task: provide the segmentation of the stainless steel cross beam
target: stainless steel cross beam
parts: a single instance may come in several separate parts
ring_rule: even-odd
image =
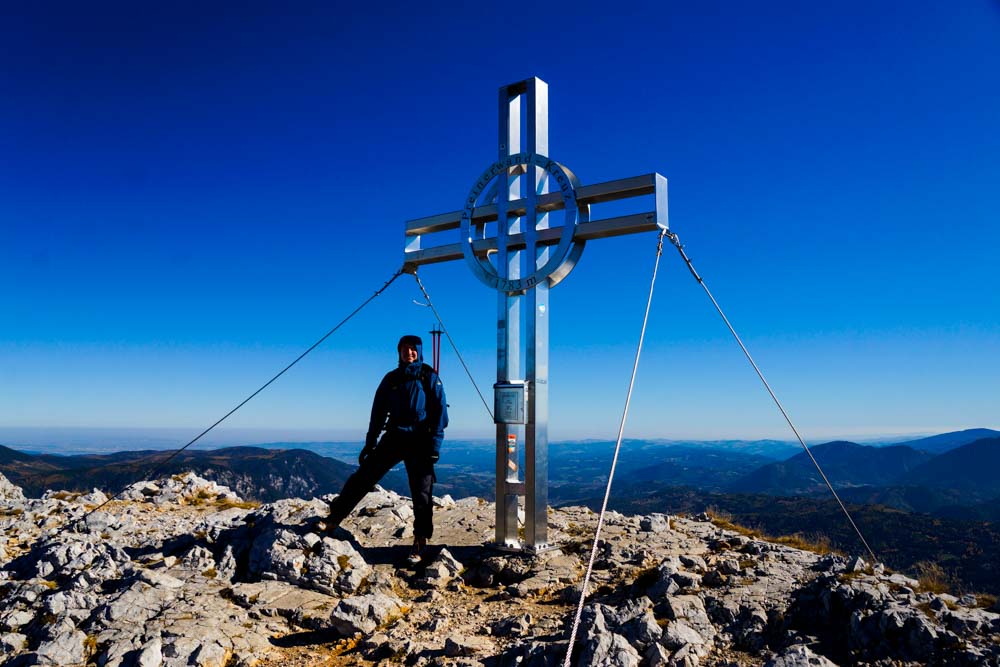
[[[651,211],[590,221],[577,224],[574,239],[582,241],[656,230],[668,227],[667,200],[667,179],[658,172],[577,188],[577,201],[583,206],[654,194],[655,207]],[[453,243],[422,248],[421,238],[425,236],[459,229],[462,210],[407,221],[405,229],[405,264],[416,266],[463,259],[462,243]],[[549,193],[538,197],[536,207],[540,213],[563,209],[563,200],[559,193]],[[474,208],[473,223],[480,224],[497,220],[498,208],[496,203]],[[485,256],[497,248],[497,239],[475,239],[472,244],[476,255]],[[557,227],[539,231],[538,244],[550,245],[558,243],[560,232]],[[519,199],[508,202],[507,214],[511,216],[524,216],[526,209],[526,200]],[[525,245],[523,233],[508,236],[507,246],[522,249]]]
[[[547,549],[549,290],[566,277],[579,260],[586,241],[667,228],[667,179],[656,173],[584,186],[570,170],[548,157],[548,85],[536,77],[500,88],[499,92],[498,158],[481,174],[466,197],[464,209],[409,221],[405,225],[404,264],[407,268],[464,259],[479,280],[497,292],[497,382],[495,388],[496,454],[496,544],[504,548],[535,553]],[[640,212],[593,219],[592,206],[645,196],[651,203]],[[524,497],[523,541],[519,529],[519,498]],[[519,470],[520,450],[523,445],[525,470]]]

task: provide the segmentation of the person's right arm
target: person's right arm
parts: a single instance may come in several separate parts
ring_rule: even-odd
[[[388,414],[388,403],[389,375],[386,375],[380,383],[376,391],[372,406],[370,420],[364,446],[359,456],[359,464],[362,463],[377,443],[379,436],[384,428]]]

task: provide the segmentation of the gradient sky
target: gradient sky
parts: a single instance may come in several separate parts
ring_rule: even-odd
[[[0,427],[171,427],[198,433],[277,371],[381,285],[401,263],[404,220],[459,208],[474,180],[496,156],[496,88],[535,75],[550,85],[550,153],[588,184],[658,170],[670,181],[670,223],[807,439],[1000,427],[1000,278],[995,259],[1000,231],[1000,2],[718,3],[547,4],[530,15],[496,12],[497,3],[381,5],[377,3],[4,3],[0,22]],[[792,437],[705,296],[673,252],[664,258],[626,436],[671,438]],[[551,293],[551,438],[609,437],[617,431],[652,265],[655,234],[591,242],[575,272]],[[307,429],[336,439],[361,436],[377,381],[393,364],[398,335],[430,330],[433,320],[407,275],[356,319],[230,421],[233,428]],[[459,262],[422,269],[423,279],[483,389],[495,380],[495,296]],[[449,349],[442,368],[451,407],[453,437],[491,436],[492,424]]]

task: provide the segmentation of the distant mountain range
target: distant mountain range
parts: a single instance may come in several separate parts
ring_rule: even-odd
[[[884,504],[902,509],[931,512],[954,505],[973,505],[984,503],[1000,496],[1000,478],[996,473],[1000,466],[1000,432],[984,429],[973,429],[890,446],[876,447],[841,441],[812,446],[810,451],[834,487],[848,498],[860,502]],[[802,452],[787,460],[764,465],[731,484],[727,491],[745,493],[761,493],[780,496],[824,495],[829,493],[816,468],[806,453]],[[913,445],[928,446],[941,453],[936,454],[926,449],[917,449]]]
[[[309,497],[338,492],[356,466],[300,449],[285,450],[254,447],[233,447],[207,451],[185,451],[167,460],[173,453],[166,451],[121,452],[116,454],[75,456],[29,455],[0,445],[0,471],[30,496],[38,496],[47,489],[88,490],[96,487],[113,494],[133,482],[151,478],[155,469],[157,477],[189,471],[230,487],[242,496],[268,502],[287,497]],[[399,492],[408,492],[405,474],[392,470],[382,484]]]
[[[986,438],[992,438],[1000,436],[1000,431],[989,429],[969,429],[960,431],[941,434],[920,439],[897,443],[908,446],[914,449],[925,451],[934,454],[940,454],[969,443]]]
[[[983,498],[994,497],[1000,494],[1000,437],[988,437],[954,448],[911,470],[900,479],[901,484],[913,486],[922,486],[941,489],[956,489],[973,496]]]
[[[873,446],[841,441],[820,444],[809,448],[833,485],[848,499],[860,502],[884,504],[909,511],[952,512],[951,506],[980,506],[979,511],[989,515],[1000,492],[1000,482],[994,472],[1000,463],[999,432],[988,429],[970,429],[891,445]],[[711,492],[750,493],[783,496],[822,496],[829,493],[807,454],[800,450],[781,461],[778,456],[797,451],[780,441],[675,441],[625,440],[621,451],[613,497],[631,497],[651,486],[683,486]],[[243,495],[267,501],[292,495],[305,496],[337,492],[351,471],[358,446],[352,443],[308,443],[309,451],[295,448],[295,443],[272,443],[257,447],[233,447],[211,450],[188,450],[171,459],[161,472],[172,473],[188,470],[230,486]],[[154,469],[172,454],[167,451],[139,451],[71,456],[33,455],[0,445],[0,470],[32,495],[50,488],[87,488],[95,486],[114,491]],[[596,495],[605,485],[615,443],[604,441],[572,441],[551,444],[549,452],[550,499],[553,504],[570,504]],[[437,493],[493,499],[495,447],[492,442],[447,442],[439,468]],[[382,485],[404,494],[408,489],[403,471],[393,470]]]
[[[811,447],[810,452],[822,469],[830,483],[837,487],[870,485],[881,486],[891,483],[918,466],[932,459],[934,455],[902,445],[880,447],[866,446],[844,441],[837,441]],[[806,452],[801,452],[785,461],[767,464],[731,484],[729,491],[763,493],[774,495],[810,495],[828,490],[812,460]]]

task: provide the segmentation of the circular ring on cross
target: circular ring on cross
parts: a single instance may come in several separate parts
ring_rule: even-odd
[[[584,241],[574,239],[577,223],[589,220],[589,206],[577,203],[576,192],[579,182],[573,172],[550,158],[536,153],[516,153],[508,156],[490,165],[477,180],[467,196],[460,220],[461,246],[465,260],[478,279],[488,286],[511,295],[521,294],[545,281],[549,287],[555,286],[568,275],[582,254]],[[527,178],[528,168],[537,167],[545,172],[550,182],[557,185],[562,199],[563,223],[560,227],[538,226],[539,217],[548,222],[546,215],[554,206],[536,207],[534,219],[530,221],[526,204],[501,199],[510,189],[510,178]],[[546,249],[542,256],[530,257],[524,252],[533,246],[535,250]],[[520,226],[509,230],[509,218],[520,217]],[[496,236],[488,236],[488,224],[495,219]],[[510,257],[518,251],[523,261],[512,262]]]

